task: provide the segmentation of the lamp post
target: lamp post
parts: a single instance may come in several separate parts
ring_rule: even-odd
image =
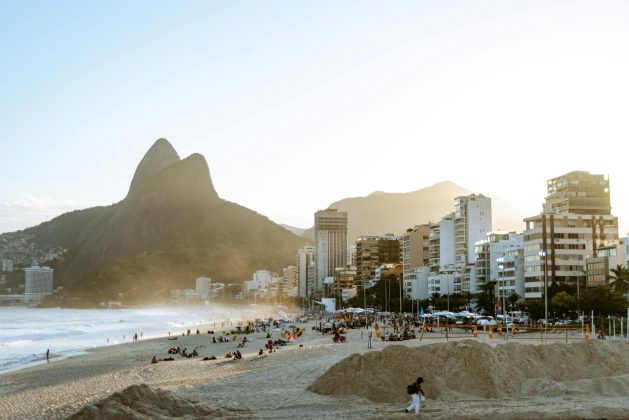
[[[543,250],[539,251],[539,256],[543,259],[544,271],[544,294],[545,326],[545,332],[546,332],[548,321],[548,301],[547,278],[547,254],[546,250]]]
[[[504,278],[504,257],[500,257],[495,261],[497,261],[499,270],[498,274],[498,278],[499,292],[502,296],[502,306],[503,324],[505,328],[506,333],[508,334],[508,329],[506,325],[506,315],[505,296],[506,282]],[[500,284],[500,280],[503,279],[503,284],[501,288]]]

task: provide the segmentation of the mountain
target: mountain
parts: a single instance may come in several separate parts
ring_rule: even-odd
[[[346,198],[331,204],[327,207],[338,209],[349,213],[348,239],[351,244],[358,236],[369,235],[379,235],[387,233],[399,234],[415,225],[431,222],[438,222],[441,218],[454,211],[454,197],[472,194],[473,192],[448,181],[444,181],[423,189],[406,193],[388,193],[380,191],[375,192],[365,197],[358,197]],[[511,208],[509,204],[499,198],[492,198],[493,229],[522,231],[523,225],[522,218],[526,216],[516,209]],[[314,239],[314,226],[303,233],[303,237]]]
[[[182,160],[167,140],[159,138],[146,154],[138,166],[126,197],[116,204],[67,213],[47,222],[22,232],[38,246],[61,246],[67,250],[55,268],[55,288],[61,286],[70,296],[79,296],[94,300],[117,299],[139,303],[163,300],[172,288],[194,288],[195,278],[204,275],[224,283],[239,283],[251,277],[254,271],[267,268],[277,272],[283,267],[294,263],[296,251],[304,245],[304,239],[295,235],[261,215],[246,208],[220,198],[214,188],[207,163],[202,155],[196,153]]]
[[[303,228],[300,228],[284,224],[280,224],[282,227],[295,234],[296,235],[301,236],[305,233],[307,229]]]

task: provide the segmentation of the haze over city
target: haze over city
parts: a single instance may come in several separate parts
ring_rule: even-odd
[[[306,228],[313,224],[313,212],[343,197],[366,195],[374,191],[410,192],[447,179],[476,192],[501,197],[530,215],[540,212],[548,179],[576,169],[610,175],[613,211],[620,219],[620,232],[629,232],[629,201],[624,152],[628,129],[622,118],[629,113],[629,49],[629,3],[611,2],[498,2],[445,4],[441,2],[357,2],[304,4],[236,2],[188,2],[180,6],[167,2],[117,2],[87,6],[74,3],[4,3],[0,15],[0,48],[3,52],[1,118],[3,130],[2,173],[5,182],[0,194],[0,232],[26,228],[67,211],[116,202],[125,197],[137,161],[156,139],[163,136],[176,143],[182,158],[196,151],[206,156],[218,194],[279,222]]]

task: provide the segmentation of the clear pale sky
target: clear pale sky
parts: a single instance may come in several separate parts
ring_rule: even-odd
[[[366,195],[374,191],[409,192],[446,179],[480,193],[503,197],[534,215],[540,211],[548,179],[576,169],[610,175],[613,213],[620,218],[621,234],[629,232],[628,136],[629,132],[629,2],[623,1],[301,1],[106,1],[0,1],[0,232],[29,227],[69,210],[117,202],[125,196],[138,161],[158,137],[168,138],[182,157],[198,151],[206,157],[218,195],[266,215],[274,221],[304,227],[312,226],[313,212],[343,197]]]

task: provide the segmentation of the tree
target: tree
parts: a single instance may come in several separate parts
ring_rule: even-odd
[[[566,291],[562,291],[552,296],[551,303],[553,307],[554,312],[558,313],[562,313],[564,314],[570,310],[574,304],[575,298]]]
[[[621,265],[617,265],[616,267],[610,270],[612,274],[607,276],[610,281],[610,285],[614,291],[624,295],[629,292],[629,270]]]
[[[604,286],[596,286],[587,289],[585,294],[582,298],[581,308],[586,312],[594,311],[594,313],[600,316],[615,315],[624,315],[626,311],[627,303],[626,297],[618,292],[612,290],[608,287]]]
[[[491,314],[495,314],[495,288],[496,282],[489,282],[481,286],[481,292],[475,295],[476,299],[476,310],[482,312],[487,315]]]
[[[512,292],[507,298],[509,304],[511,309],[515,309],[517,306],[517,304],[521,297],[515,292]]]

